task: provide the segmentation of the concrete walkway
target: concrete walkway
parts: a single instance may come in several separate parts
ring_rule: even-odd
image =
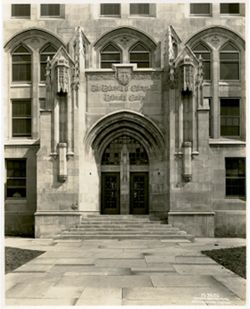
[[[6,305],[44,305],[48,306],[57,305],[65,306],[100,305],[213,305],[244,305],[246,280],[219,265],[211,259],[201,254],[201,250],[214,249],[245,245],[245,239],[197,238],[193,243],[185,240],[73,240],[60,241],[20,238],[6,238],[5,245],[13,247],[46,251],[45,253],[6,275]]]

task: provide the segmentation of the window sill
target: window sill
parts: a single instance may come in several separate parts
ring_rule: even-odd
[[[33,145],[38,146],[40,144],[40,140],[38,139],[31,139],[21,138],[19,139],[13,139],[7,140],[4,142],[4,146],[17,146],[21,145],[19,146],[25,145],[23,146],[29,145]]]
[[[13,20],[20,19],[31,19],[31,16],[11,16],[12,21]]]
[[[220,80],[219,83],[219,85],[230,85],[231,86],[233,84],[237,85],[241,85],[241,81],[239,80]]]
[[[22,204],[27,203],[27,198],[14,198],[9,197],[5,198],[5,203],[8,204]]]
[[[12,82],[10,87],[13,88],[26,87],[28,87],[26,88],[31,87],[32,83],[30,82],[25,82],[27,83],[23,82]]]
[[[212,17],[212,14],[190,14],[190,17],[193,18],[193,17],[196,18],[203,18],[210,17],[208,18]]]
[[[243,16],[239,13],[220,13],[221,16],[226,17],[238,17]]]
[[[246,197],[242,196],[225,196],[225,199],[228,201],[232,201],[232,202],[236,200],[239,201],[243,202],[244,204],[246,201]]]
[[[58,20],[63,19],[66,17],[62,16],[40,16],[40,20],[57,20],[60,19]]]
[[[99,18],[102,19],[119,18],[121,18],[121,15],[100,15]]]
[[[154,15],[148,15],[144,14],[146,15],[134,14],[133,15],[131,14],[130,13],[129,18],[156,18],[156,16]]]
[[[214,139],[210,138],[209,141],[209,145],[223,145],[221,146],[226,145],[246,145],[246,142],[238,139],[222,138],[218,139]]]

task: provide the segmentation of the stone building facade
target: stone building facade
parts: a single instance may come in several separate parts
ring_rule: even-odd
[[[5,120],[5,138],[4,142],[6,174],[5,193],[5,229],[8,234],[31,235],[34,231],[35,237],[50,237],[78,223],[87,214],[139,214],[167,218],[168,222],[196,236],[241,236],[245,234],[245,44],[245,3],[151,3],[131,4],[127,2],[112,4],[95,3],[91,4],[40,4],[36,3],[18,4],[4,1],[4,86],[3,109]]]

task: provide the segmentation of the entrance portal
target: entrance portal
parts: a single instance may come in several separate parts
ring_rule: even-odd
[[[148,172],[148,156],[143,146],[138,141],[131,137],[126,135],[122,135],[111,142],[106,148],[102,156],[101,175],[101,214],[148,214],[148,185],[149,181]]]

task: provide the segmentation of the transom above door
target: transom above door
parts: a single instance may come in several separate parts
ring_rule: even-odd
[[[149,180],[148,173],[149,167],[148,156],[143,145],[137,140],[130,136],[122,135],[111,142],[106,148],[102,156],[101,167],[101,214],[148,214],[148,184]]]

